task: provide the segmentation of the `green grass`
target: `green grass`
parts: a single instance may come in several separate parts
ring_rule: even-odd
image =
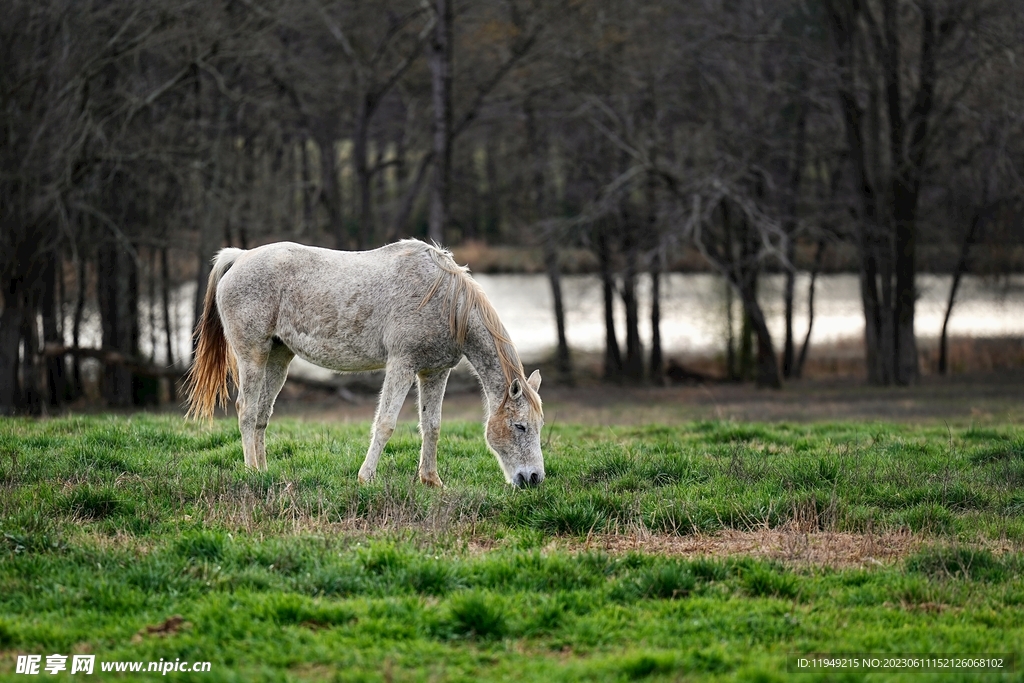
[[[476,424],[444,424],[439,471],[448,488],[438,491],[415,484],[419,443],[414,425],[402,424],[384,454],[375,484],[361,488],[354,480],[368,440],[368,426],[275,421],[268,433],[268,473],[245,471],[236,426],[227,420],[204,428],[169,417],[0,420],[0,680],[28,680],[14,673],[15,654],[93,652],[99,660],[209,660],[211,673],[167,675],[180,680],[783,680],[788,652],[983,654],[1024,652],[1024,555],[985,549],[1024,543],[1024,428],[947,429],[873,424],[773,425],[703,422],[674,427],[601,428],[560,425],[544,436],[548,479],[538,490],[516,491],[505,485]],[[748,558],[686,559],[639,553],[620,555],[552,549],[551,538],[644,530],[673,534],[785,526],[870,533],[908,529],[929,539],[923,550],[893,565],[868,569],[801,568]],[[912,680],[920,674],[816,674],[800,674],[799,680]],[[136,634],[179,614],[187,625],[167,636]],[[930,680],[1003,680],[992,673]],[[96,680],[126,678],[97,671]]]

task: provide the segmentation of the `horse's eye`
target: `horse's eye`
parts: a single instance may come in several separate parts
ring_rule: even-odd
[[[525,432],[526,431],[526,427],[524,425],[520,424],[514,424],[514,427],[521,432]]]

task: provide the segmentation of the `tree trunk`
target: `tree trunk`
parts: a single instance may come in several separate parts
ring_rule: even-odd
[[[738,258],[734,256],[731,266],[720,262],[719,267],[739,293],[744,312],[744,332],[741,342],[746,348],[741,350],[741,356],[747,356],[746,366],[742,370],[746,373],[751,364],[749,359],[752,355],[750,336],[756,337],[757,348],[756,381],[759,386],[778,388],[782,386],[780,369],[765,318],[756,296],[759,266],[754,257],[757,249],[756,236],[750,226],[746,215],[742,211],[735,220],[727,199],[720,203],[720,214],[727,241],[735,240],[735,247],[739,252]]]
[[[649,367],[649,373],[650,381],[656,385],[664,384],[665,379],[664,372],[664,362],[661,342],[660,327],[660,320],[661,316],[660,305],[661,261],[660,254],[656,254],[653,260],[651,270],[651,311],[652,343]]]
[[[12,415],[17,412],[20,403],[18,373],[19,375],[19,351],[23,315],[22,304],[23,298],[18,280],[12,278],[5,283],[3,312],[0,316],[0,415]]]
[[[459,222],[461,228],[459,239],[463,241],[477,241],[482,231],[484,199],[486,189],[484,172],[477,160],[483,152],[483,146],[474,145],[470,157],[469,168],[465,169],[466,174],[462,194],[464,204],[468,204],[468,210],[464,220]]]
[[[896,265],[894,313],[894,373],[897,384],[906,385],[916,382],[919,377],[919,362],[914,328],[916,293],[915,285],[916,227],[913,217],[906,219],[898,219],[896,230]]]
[[[636,290],[637,278],[637,247],[634,240],[631,236],[625,250],[626,265],[623,274],[623,286],[621,294],[625,310],[626,336],[626,355],[624,367],[624,377],[630,381],[638,383],[642,381],[644,368],[643,350],[639,332],[639,310]]]
[[[561,383],[571,383],[572,373],[571,362],[566,333],[565,316],[556,233],[552,227],[544,231],[543,244],[545,266],[551,288],[556,325],[557,339],[556,367]],[[536,196],[536,206],[541,207],[544,190],[544,175],[538,167],[534,175],[534,184]]]
[[[596,228],[596,245],[602,283],[606,337],[606,342],[604,358],[604,376],[605,380],[620,381],[622,374],[622,359],[620,350],[617,340],[614,318],[614,302],[615,286],[612,269],[610,248],[608,242],[607,227],[599,224]]]
[[[756,379],[756,366],[754,348],[755,332],[750,314],[747,308],[748,299],[741,295],[741,301],[743,313],[739,342],[740,346],[738,356],[738,380],[747,381]],[[751,295],[756,302],[756,285],[753,285]]]
[[[859,202],[857,221],[860,290],[865,321],[865,348],[868,379],[873,384],[887,384],[884,375],[881,342],[882,312],[879,305],[877,287],[877,268],[874,245],[878,228],[877,194],[870,175],[865,136],[863,129],[864,114],[856,95],[855,69],[856,65],[855,35],[858,19],[844,3],[828,3],[830,30],[837,47],[835,61],[840,81],[837,94],[843,119],[846,142],[850,157],[854,185]]]
[[[372,245],[374,232],[373,219],[372,192],[372,178],[369,160],[369,129],[370,105],[365,96],[361,99],[357,115],[353,144],[353,155],[359,201],[358,249],[367,249]]]
[[[483,233],[486,240],[496,241],[501,239],[501,209],[500,205],[501,193],[497,161],[498,151],[496,143],[493,137],[489,136],[486,141],[486,158],[485,162],[487,189],[485,200]]]
[[[571,362],[566,334],[565,315],[557,249],[553,230],[548,230],[544,239],[544,246],[545,264],[552,294],[558,341],[556,360],[556,368],[562,382],[567,383],[571,381],[572,371]]]
[[[452,121],[451,100],[452,74],[452,46],[453,0],[435,0],[436,22],[430,48],[430,66],[432,82],[433,124],[433,150],[436,162],[432,184],[429,220],[429,238],[440,244],[444,244],[449,217]]]
[[[739,253],[732,268],[732,275],[739,290],[743,313],[740,336],[739,363],[739,379],[744,380],[752,380],[756,378],[756,360],[754,350],[755,333],[749,309],[750,300],[756,303],[757,281],[759,268],[752,262],[757,246],[752,244],[753,239],[750,233],[750,227],[742,212],[738,221],[733,221],[733,214],[730,210],[728,201],[722,200],[722,218],[728,229],[729,242],[733,243],[730,253]]]
[[[100,247],[97,258],[98,294],[102,333],[102,344],[104,348],[114,349],[126,355],[133,357],[137,355],[138,339],[138,307],[137,270],[133,259],[122,246],[108,243]],[[104,371],[103,394],[109,406],[124,407],[134,405],[133,372],[119,364],[108,364]]]
[[[342,211],[340,182],[337,155],[333,140],[328,137],[321,137],[318,141],[321,163],[321,180],[323,187],[320,197],[327,212],[329,221],[328,232],[333,237],[335,249],[342,250],[347,248]]]
[[[312,168],[309,146],[311,141],[305,136],[301,141],[302,178],[303,216],[303,232],[308,235],[314,233],[314,208],[318,198],[318,190],[313,181]]]
[[[652,384],[660,385],[664,383],[664,365],[661,341],[660,326],[661,311],[660,306],[660,298],[661,278],[664,255],[664,244],[658,230],[657,211],[657,178],[652,174],[647,174],[645,186],[645,200],[647,212],[647,230],[649,238],[654,239],[654,249],[650,265],[651,288],[651,322],[652,344],[649,362],[649,377]]]
[[[57,285],[56,318],[58,336],[62,344],[65,344],[66,324],[65,310],[66,296],[65,280],[63,266],[63,259],[58,256],[57,274],[56,281]]]
[[[174,329],[172,325],[170,287],[170,278],[168,258],[168,247],[164,246],[160,248],[161,271],[161,288],[163,319],[166,361],[166,367],[174,367],[175,363],[173,348]],[[172,403],[176,401],[176,388],[173,380],[168,382],[169,392],[169,399]]]
[[[794,240],[790,239],[787,245],[786,255],[790,267],[786,268],[784,288],[784,304],[785,334],[783,354],[782,372],[784,377],[788,378],[794,375],[795,352],[793,322],[795,285],[795,269],[792,265],[795,253]]]
[[[561,382],[568,384],[571,380],[571,363],[565,328],[565,317],[560,272],[556,229],[549,226],[543,230],[542,237],[545,267],[551,287],[558,343],[556,357],[556,368]],[[529,213],[534,222],[538,223],[543,217],[547,208],[547,196],[545,178],[546,159],[544,154],[548,149],[538,128],[532,101],[528,97],[524,104],[526,123],[526,134],[524,156],[532,161],[532,169],[530,183],[532,190],[528,196],[531,206]]]
[[[247,225],[261,210],[258,206],[259,198],[254,190],[257,186],[258,173],[257,169],[256,142],[255,136],[249,136],[244,140],[243,153],[241,159],[241,178],[242,186],[248,190],[242,192],[244,199],[242,206],[245,210],[238,225],[239,247],[243,249],[248,249]]]
[[[38,306],[38,291],[34,297],[31,292],[24,292],[21,334],[22,350],[21,358],[22,364],[21,376],[22,390],[21,405],[28,414],[37,416],[42,414],[44,400],[43,393],[40,383],[40,374],[38,364],[40,347],[38,329],[36,318]]]
[[[67,294],[62,260],[58,262],[56,317],[58,326],[57,337],[62,345],[66,345],[67,326],[66,313]],[[62,363],[63,377],[63,393],[61,397],[62,402],[70,401],[73,397],[73,388],[70,381],[68,359],[63,359]]]
[[[896,380],[896,316],[895,318],[893,263],[892,245],[887,241],[881,247],[878,259],[880,269],[881,295],[881,324],[879,330],[879,347],[884,383],[891,384]]]
[[[433,162],[434,154],[432,150],[421,158],[415,175],[403,195],[394,220],[393,234],[397,236],[409,232],[408,228],[415,205],[427,174]]]
[[[729,381],[738,381],[741,377],[737,366],[734,310],[734,290],[730,283],[726,281],[726,306],[727,328],[726,365],[726,376]]]
[[[880,337],[881,315],[877,294],[876,273],[873,258],[862,245],[859,272],[859,281],[861,298],[865,321],[864,340],[868,381],[873,384],[885,384],[882,366]],[[860,242],[864,241],[865,226],[861,225],[859,231],[862,236]]]
[[[44,270],[41,294],[40,310],[42,315],[44,343],[64,344],[58,326],[59,309],[56,304],[56,284],[60,266],[60,258],[58,253],[54,250]],[[61,406],[66,390],[66,366],[64,356],[48,357],[45,361],[48,405],[55,408]]]
[[[394,220],[399,209],[400,201],[404,195],[404,191],[408,183],[409,167],[409,154],[407,142],[407,130],[404,126],[399,130],[395,144],[394,169],[394,183],[389,201],[390,207],[387,224],[381,224],[394,226],[398,223]],[[399,240],[401,236],[389,230],[385,242],[393,242]]]
[[[778,389],[782,387],[781,373],[762,309],[757,301],[754,289],[748,281],[739,291],[747,315],[757,340],[757,382],[758,386]]]
[[[942,29],[936,27],[934,2],[916,3],[915,17],[920,17],[920,43],[916,72],[901,45],[901,39],[910,33],[900,24],[901,12],[897,0],[881,0],[881,25],[872,16],[871,4],[826,2],[833,37],[837,45],[836,64],[840,86],[838,91],[855,178],[861,201],[860,223],[862,232],[861,251],[862,264],[861,283],[866,322],[865,332],[869,379],[875,383],[913,384],[920,374],[915,333],[916,224],[921,180],[925,168],[929,122],[932,113],[937,80],[937,49]],[[866,118],[856,96],[858,83],[869,87]],[[916,91],[907,92],[904,83],[917,83]],[[875,147],[870,164],[868,158],[868,141]],[[881,279],[881,299],[877,292],[876,275]],[[888,150],[883,150],[882,139],[888,141]],[[856,58],[863,53],[859,69]],[[860,31],[869,31],[861,41]]]
[[[742,312],[742,300],[741,304],[741,320],[740,341],[737,343],[733,306],[734,288],[737,278],[735,266],[731,267],[726,263],[720,263],[720,269],[725,277],[727,285],[727,312],[728,324],[727,373],[729,379],[735,381],[742,381],[744,372],[740,362],[739,347],[747,337],[746,317]],[[723,199],[715,209],[720,219],[723,232],[723,254],[730,258],[735,254],[736,250],[734,244],[732,223],[729,219],[729,211],[727,202]]]
[[[818,243],[815,255],[814,264],[810,276],[810,280],[808,292],[808,326],[797,362],[794,369],[794,377],[801,378],[809,349],[814,319],[814,303],[816,279],[820,270],[822,260],[825,246],[825,242],[822,238]]]
[[[948,326],[958,289],[963,275],[967,269],[970,248],[976,238],[976,234],[981,221],[981,213],[976,213],[962,242],[958,260],[953,273],[953,278],[945,312],[940,337],[938,365],[938,373],[945,376],[948,371]]]
[[[894,260],[895,290],[892,298],[893,324],[893,344],[892,377],[897,383],[905,385],[916,381],[919,374],[916,341],[914,335],[915,293],[916,218],[917,193],[915,169],[909,166],[905,146],[906,136],[900,59],[901,49],[896,0],[883,0],[882,5],[883,30],[886,48],[883,52],[882,66],[885,84],[890,153],[891,173],[891,212],[894,231]],[[926,30],[929,22],[929,3],[925,2],[920,6]]]
[[[80,344],[80,338],[81,324],[83,319],[86,296],[87,278],[87,260],[85,254],[80,251],[78,257],[78,261],[76,269],[76,300],[72,330],[72,346],[77,349]],[[72,395],[76,398],[84,393],[84,389],[82,381],[80,360],[77,355],[72,358],[72,370],[73,388]]]
[[[155,364],[158,344],[157,331],[157,311],[159,306],[156,295],[157,265],[157,251],[155,247],[149,247],[149,260],[147,272],[148,304],[147,308],[150,345],[150,350],[149,359],[151,364]]]
[[[784,377],[788,378],[793,375],[794,363],[793,304],[795,277],[795,268],[794,264],[796,235],[798,219],[799,194],[806,154],[806,134],[807,104],[801,100],[799,104],[790,170],[788,191],[783,228],[787,236],[786,256],[788,261],[787,265],[784,296],[785,312],[785,335],[782,372]],[[807,80],[801,75],[799,80],[802,85]]]

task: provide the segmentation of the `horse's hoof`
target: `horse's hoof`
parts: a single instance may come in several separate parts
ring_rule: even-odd
[[[358,483],[361,485],[365,485],[370,483],[373,479],[373,475],[367,475],[359,472],[358,477]]]
[[[428,475],[421,474],[420,479],[422,483],[430,487],[439,488],[443,487],[443,484],[436,472]]]

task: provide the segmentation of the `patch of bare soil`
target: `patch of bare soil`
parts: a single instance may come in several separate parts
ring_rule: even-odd
[[[135,644],[141,643],[145,637],[164,637],[172,635],[191,627],[191,623],[184,620],[181,615],[173,615],[160,624],[146,626],[134,635],[131,642]]]

